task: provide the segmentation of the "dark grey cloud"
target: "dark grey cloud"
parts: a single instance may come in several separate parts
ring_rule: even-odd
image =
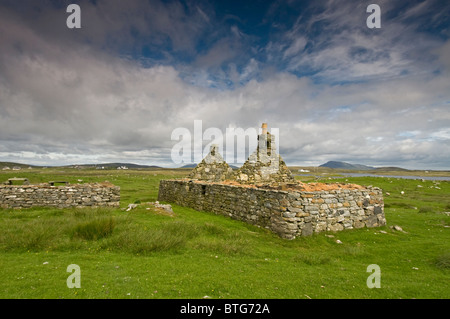
[[[364,4],[353,5],[343,2],[321,2],[321,9],[310,7],[317,15],[299,16],[290,27],[278,28],[261,48],[256,45],[255,36],[239,27],[239,18],[219,22],[212,7],[201,3],[151,2],[151,11],[141,2],[98,2],[96,6],[82,1],[82,28],[79,32],[65,28],[65,7],[41,6],[41,13],[24,4],[18,7],[12,2],[3,6],[0,15],[0,160],[11,160],[41,165],[123,161],[171,166],[170,151],[175,142],[171,140],[171,131],[182,126],[193,132],[194,120],[202,120],[204,130],[215,127],[225,133],[226,127],[257,128],[263,121],[280,130],[280,152],[289,165],[318,165],[328,160],[343,160],[371,165],[395,165],[412,168],[448,168],[450,155],[450,86],[450,46],[443,27],[439,35],[429,35],[421,23],[424,10],[436,10],[435,2],[417,3],[389,17],[391,2],[379,1],[387,16],[378,35],[366,33]],[[441,11],[431,15],[429,26],[440,26],[444,16]],[[147,45],[149,52],[160,49],[160,55],[132,56]],[[326,33],[317,33],[316,26],[323,22]],[[176,58],[181,51],[184,55],[182,60]],[[209,32],[213,36],[203,39]]]

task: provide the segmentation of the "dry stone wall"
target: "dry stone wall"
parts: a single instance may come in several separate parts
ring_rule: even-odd
[[[381,226],[386,224],[383,199],[381,189],[374,187],[352,189],[350,188],[315,191],[299,191],[271,189],[254,187],[246,187],[221,183],[210,183],[192,180],[160,180],[158,200],[165,201],[192,208],[199,211],[207,211],[228,216],[232,218],[267,228],[284,238],[293,239],[298,236],[306,236],[325,231],[337,231],[356,228]]]
[[[274,185],[278,184],[294,182],[294,178],[291,172],[288,168],[280,155],[276,153],[275,136],[265,131],[264,123],[263,123],[263,133],[258,136],[258,144],[257,148],[249,157],[240,169],[235,172],[234,177],[235,180],[242,184],[252,184],[265,183]]]
[[[218,150],[218,145],[214,144],[210,147],[210,151],[206,157],[194,168],[188,176],[188,178],[209,181],[222,181],[233,177],[233,169],[228,165],[220,154]]]
[[[0,208],[20,208],[43,207],[51,207],[64,208],[75,207],[79,208],[86,207],[118,207],[120,204],[120,187],[105,183],[101,184],[78,184],[63,186],[51,186],[47,184],[35,185],[0,185]]]

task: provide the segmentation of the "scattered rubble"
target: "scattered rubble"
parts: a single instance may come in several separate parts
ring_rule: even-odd
[[[390,230],[391,229],[401,232],[406,233],[408,232],[406,232],[402,229],[403,228],[397,225],[393,225],[395,226],[390,226]]]
[[[160,204],[159,201],[154,201],[156,202],[147,202],[142,205],[152,206],[154,207],[156,211],[162,212],[169,215],[173,215],[174,213],[171,205],[169,204]],[[137,208],[140,204],[129,204],[127,208],[126,209],[127,212],[132,210],[133,209]],[[148,207],[147,210],[150,210],[150,207]]]
[[[171,205],[169,204],[161,204],[157,201],[155,201],[154,204],[155,207],[158,208],[159,208],[169,213],[174,213]]]
[[[127,211],[129,211],[137,207],[139,205],[135,204],[129,204],[126,210]]]

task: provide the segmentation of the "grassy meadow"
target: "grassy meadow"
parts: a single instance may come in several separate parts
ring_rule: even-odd
[[[379,177],[340,178],[323,182],[347,182],[381,187],[385,194],[385,210],[387,225],[379,228],[348,230],[336,233],[322,233],[289,241],[279,238],[267,230],[222,216],[173,205],[173,214],[156,210],[148,203],[157,199],[158,186],[161,179],[186,176],[188,169],[110,170],[48,168],[13,171],[0,171],[0,183],[11,177],[26,177],[33,183],[63,180],[72,183],[102,182],[106,180],[121,187],[121,207],[114,209],[67,209],[37,208],[17,210],[0,209],[0,265],[1,271],[0,298],[50,298],[58,299],[87,298],[162,298],[166,299],[185,298],[271,299],[364,298],[431,298],[450,299],[450,182],[413,180]],[[81,288],[67,288],[67,267],[72,264],[79,265],[81,273]],[[377,264],[381,271],[381,288],[367,288],[367,266]],[[136,209],[125,211],[129,203],[139,204]],[[298,177],[303,181],[308,181],[308,177]],[[392,226],[400,226],[402,230],[395,230]]]

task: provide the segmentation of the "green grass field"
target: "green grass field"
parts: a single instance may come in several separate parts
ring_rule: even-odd
[[[160,179],[185,176],[189,170],[124,170],[32,169],[28,170],[0,172],[0,182],[11,177],[28,177],[31,183],[47,182],[51,180],[66,180],[72,183],[101,182],[106,180],[121,187],[121,209],[64,209],[38,208],[18,210],[0,209],[0,263],[1,271],[0,298],[170,298],[263,298],[267,299],[346,298],[450,298],[450,239],[449,235],[450,183],[429,181],[364,177],[333,180],[381,187],[385,193],[385,209],[387,227],[349,230],[336,233],[322,233],[289,241],[280,238],[266,230],[222,216],[173,205],[174,214],[165,214],[154,210],[147,202],[156,200]],[[376,263],[381,269],[381,288],[368,288],[366,282],[370,274],[366,267]],[[79,265],[81,272],[81,288],[67,288],[67,278],[72,274],[66,271],[70,264]],[[140,203],[138,207],[128,212],[124,209],[131,203]],[[404,232],[390,229],[395,225],[400,226]]]

